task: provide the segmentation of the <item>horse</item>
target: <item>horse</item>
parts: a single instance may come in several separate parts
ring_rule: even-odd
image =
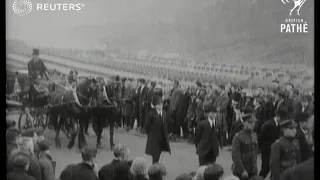
[[[74,146],[76,137],[78,134],[78,146],[80,150],[88,145],[84,134],[84,128],[86,120],[89,118],[90,112],[91,101],[95,91],[96,85],[96,79],[89,77],[79,77],[76,88],[67,90],[57,90],[51,93],[50,104],[48,111],[49,121],[52,125],[55,131],[55,142],[57,147],[60,148],[61,144],[59,136],[62,125],[67,124],[72,127],[70,129],[71,137],[68,145],[69,150]]]
[[[93,120],[92,123],[93,129],[97,137],[97,141],[96,144],[97,148],[101,148],[101,138],[103,130],[103,128],[107,127],[109,124],[110,132],[110,136],[109,140],[110,144],[110,147],[112,150],[115,144],[114,141],[114,130],[116,122],[118,119],[119,111],[119,107],[115,97],[114,90],[111,82],[105,85],[105,84],[103,79],[102,82],[100,77],[100,82],[98,87],[93,98],[94,105],[91,111],[91,116]]]

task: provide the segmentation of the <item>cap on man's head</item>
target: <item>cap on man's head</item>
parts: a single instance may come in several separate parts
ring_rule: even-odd
[[[239,102],[241,99],[241,94],[238,92],[236,92],[232,94],[232,100],[236,102]]]
[[[205,102],[203,105],[204,112],[206,113],[213,112],[217,112],[217,110],[214,106],[212,102]]]
[[[246,107],[241,108],[241,110],[240,110],[242,114],[241,113],[241,117],[243,121],[247,121],[251,119],[252,118],[254,113],[254,109],[248,106],[244,106]]]
[[[121,80],[123,82],[124,82],[128,79],[126,77],[122,77]]]
[[[282,98],[285,98],[286,97],[286,93],[283,91],[279,90],[277,93],[278,96]]]
[[[118,74],[115,78],[116,81],[120,81],[120,76]]]
[[[38,145],[40,151],[45,151],[50,149],[50,144],[49,140],[45,139],[44,139],[40,141]]]
[[[201,85],[203,84],[199,81],[195,81],[197,82],[195,84],[199,87],[203,86]]]
[[[23,168],[27,165],[30,164],[29,156],[27,154],[20,152],[19,152],[14,156],[13,163],[14,161],[14,166]]]
[[[293,89],[292,93],[293,91],[293,94],[298,95],[300,94],[298,93],[300,93],[298,89]]]
[[[288,115],[288,107],[284,106],[280,106],[276,111],[275,113],[277,117],[279,117],[281,119],[285,119]]]
[[[224,172],[223,168],[220,165],[216,164],[211,164],[205,169],[204,174],[204,179],[207,180],[217,180],[221,177],[222,177]]]
[[[152,103],[154,106],[158,105],[162,103],[163,103],[162,97],[160,96],[154,96]]]
[[[139,81],[140,83],[145,84],[146,82],[147,81],[143,78],[142,77]]]
[[[33,49],[32,55],[39,55],[39,49]]]
[[[96,157],[97,153],[97,149],[93,148],[85,147],[87,148],[85,148],[81,150],[82,158],[83,161],[89,161]]]
[[[291,129],[298,127],[297,126],[297,124],[292,120],[287,120],[283,121],[281,124],[280,122],[280,127],[283,129],[288,129],[286,128]]]

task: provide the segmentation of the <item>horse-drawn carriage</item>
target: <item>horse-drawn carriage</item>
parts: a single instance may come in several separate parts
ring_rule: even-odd
[[[32,82],[28,76],[28,71],[23,69],[24,70],[11,71],[7,71],[7,89],[6,96],[7,112],[10,113],[15,110],[19,114],[19,118],[17,123],[19,130],[25,130],[33,128],[38,128],[40,127],[45,129],[49,124],[49,117],[48,112],[50,104],[51,93],[57,89],[61,91],[65,89],[65,87],[56,84],[51,80],[39,79]],[[62,127],[62,131],[65,132],[66,136],[70,138],[69,126],[66,122]]]
[[[49,124],[52,125],[56,135],[55,140],[58,147],[60,146],[59,132],[63,131],[70,140],[67,148],[71,148],[75,143],[75,137],[79,135],[79,141],[78,145],[80,149],[86,146],[86,140],[84,133],[84,129],[89,119],[95,119],[92,124],[97,135],[97,146],[101,146],[101,134],[105,126],[106,128],[105,122],[108,122],[110,129],[110,147],[114,147],[114,122],[117,117],[118,110],[117,105],[111,104],[110,103],[113,90],[111,85],[106,85],[104,90],[99,86],[96,79],[91,77],[77,77],[77,84],[75,88],[68,88],[56,83],[52,79],[55,76],[50,76],[52,80],[46,80],[40,79],[31,81],[27,74],[20,76],[16,73],[11,72],[8,76],[9,79],[13,80],[12,83],[18,81],[21,88],[21,90],[18,94],[19,99],[13,99],[9,98],[9,94],[12,94],[14,88],[11,88],[12,91],[7,91],[8,96],[7,101],[7,110],[11,111],[15,109],[19,110],[19,116],[18,127],[22,130],[40,127],[47,128]],[[97,96],[102,89],[105,92],[103,96]],[[110,100],[104,100],[109,98],[104,96],[109,96]]]

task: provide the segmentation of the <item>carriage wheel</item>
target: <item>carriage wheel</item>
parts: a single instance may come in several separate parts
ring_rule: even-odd
[[[29,113],[28,111],[24,111],[20,114],[18,124],[18,128],[21,130],[29,129],[34,127],[33,118]]]
[[[37,127],[43,127],[41,128],[46,129],[47,125],[47,119],[48,119],[46,115],[42,114],[37,114],[39,115],[35,116],[34,121],[34,126]]]

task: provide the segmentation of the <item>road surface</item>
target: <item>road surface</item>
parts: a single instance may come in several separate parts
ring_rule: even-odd
[[[160,161],[166,166],[168,174],[167,179],[172,180],[181,173],[195,171],[198,166],[198,159],[194,145],[188,144],[183,142],[177,143],[170,142],[172,153],[170,156],[168,153],[163,153]],[[61,149],[56,148],[54,142],[54,132],[51,130],[46,130],[45,136],[52,141],[52,154],[57,163],[56,166],[56,177],[60,177],[59,176],[61,172],[68,164],[77,163],[81,161],[81,155],[78,150],[76,144],[74,148],[70,150],[66,147],[68,142],[68,140],[65,135],[61,132],[60,137],[62,146]],[[125,144],[129,147],[131,152],[130,156],[132,157],[142,156],[147,158],[149,165],[152,161],[151,157],[145,155],[146,137],[138,136],[126,133],[116,129],[115,135],[116,143],[120,143]],[[103,135],[102,146],[97,156],[98,164],[100,167],[105,164],[110,163],[114,157],[113,153],[110,149],[108,141],[109,135],[108,130],[105,130]],[[232,174],[231,171],[231,167],[232,163],[230,151],[226,150],[220,150],[220,154],[218,158],[216,163],[220,164],[224,169],[224,177]],[[87,136],[87,141],[90,146],[95,146],[96,139],[91,128],[88,132],[92,135]],[[6,117],[12,120],[18,120],[18,114],[11,114]],[[258,164],[260,168],[260,159]]]

